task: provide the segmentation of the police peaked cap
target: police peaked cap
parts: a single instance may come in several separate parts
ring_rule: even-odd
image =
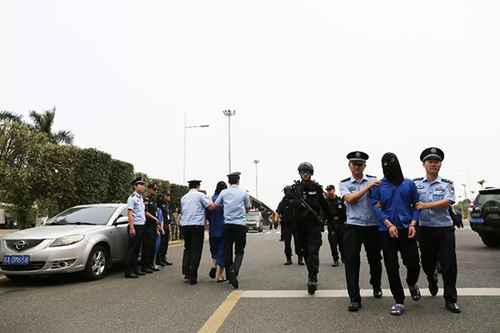
[[[357,164],[363,164],[369,159],[369,155],[361,151],[353,151],[346,156],[350,163]]]
[[[326,191],[335,190],[335,186],[333,185],[329,185],[326,187]]]
[[[188,183],[190,188],[194,188],[198,187],[201,183],[203,181],[199,180],[192,180],[188,181]]]
[[[145,181],[143,177],[138,177],[140,178],[137,178],[131,182],[131,185],[145,184]]]
[[[170,191],[166,190],[165,190],[163,194],[166,196],[171,196],[171,195]]]
[[[424,162],[429,159],[441,161],[444,160],[444,152],[440,149],[436,147],[431,147],[426,149],[421,153],[420,158],[421,161]]]
[[[235,172],[228,174],[227,177],[230,178],[239,178],[239,177],[241,174],[241,172]]]
[[[156,185],[154,184],[148,184],[148,189],[150,189],[157,190],[158,189]]]

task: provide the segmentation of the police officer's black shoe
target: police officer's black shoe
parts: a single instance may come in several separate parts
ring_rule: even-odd
[[[461,310],[458,304],[455,302],[450,301],[446,300],[445,303],[445,307],[450,311],[456,313],[460,313],[461,311]]]
[[[228,274],[228,278],[231,285],[236,289],[237,289],[239,285],[238,280],[236,274],[234,270],[229,270]]]
[[[348,309],[350,312],[354,312],[357,311],[362,307],[361,302],[350,302],[349,307],[348,305]]]
[[[173,263],[166,261],[164,261],[163,264],[163,266],[172,265],[173,265]]]
[[[298,260],[298,264],[300,265],[304,265],[303,257],[299,256]]]
[[[287,261],[283,264],[286,265],[292,265],[292,262],[291,257],[287,257]]]
[[[436,281],[432,281],[434,282],[429,282],[429,289],[430,293],[432,296],[436,296],[438,292],[438,286]]]
[[[307,284],[308,288],[308,292],[310,295],[314,295],[316,290],[317,290],[317,281],[310,278]]]
[[[153,271],[153,270],[149,268],[146,268],[142,270],[144,272],[149,274],[154,272]]]
[[[189,281],[190,285],[196,285],[197,284],[197,280],[195,279],[190,279]]]
[[[137,274],[133,273],[125,273],[125,278],[138,278],[139,276]]]
[[[338,260],[334,260],[332,266],[333,267],[335,267],[339,266],[339,261]]]
[[[376,298],[381,298],[383,295],[382,290],[379,288],[374,289],[376,288],[374,288],[373,292],[373,296]]]
[[[141,276],[145,276],[143,275],[147,274],[141,271],[138,271],[134,272],[136,275]]]

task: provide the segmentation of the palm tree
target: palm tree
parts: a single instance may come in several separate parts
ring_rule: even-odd
[[[29,116],[33,123],[30,127],[35,130],[46,133],[50,142],[56,144],[63,143],[68,144],[72,144],[74,139],[74,135],[69,131],[64,131],[52,132],[52,128],[55,116],[56,107],[52,108],[54,109],[44,111],[43,113],[39,113],[35,111],[30,111]]]
[[[1,111],[0,114],[0,121],[5,121],[17,123],[22,123],[22,115],[17,114],[9,111]]]
[[[483,185],[484,187],[484,183],[487,181],[484,179],[481,180],[476,182],[479,184],[480,184],[482,189],[484,188]]]
[[[32,124],[22,121],[23,115],[18,114],[8,111],[0,111],[0,122],[6,121],[7,122],[18,123],[22,124],[35,131],[47,133],[46,134],[50,142],[54,144],[64,143],[67,144],[72,144],[74,139],[74,135],[70,131],[66,131],[62,130],[57,132],[52,132],[52,128],[55,116],[56,107],[52,108],[54,109],[44,111],[43,113],[39,113],[35,111],[30,111],[29,116],[32,120]]]

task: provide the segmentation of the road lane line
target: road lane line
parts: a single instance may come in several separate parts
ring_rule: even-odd
[[[242,291],[233,291],[227,298],[212,315],[204,325],[197,333],[212,333],[216,332],[228,316],[244,292]]]
[[[243,291],[242,298],[298,298],[315,297],[340,298],[348,297],[348,294],[346,290],[319,290],[313,295],[309,295],[305,289],[303,291],[293,290],[255,290]],[[458,288],[457,291],[459,297],[464,296],[500,296],[500,288]],[[359,291],[362,297],[373,297],[373,290],[369,289],[364,289]],[[422,296],[431,296],[431,295],[427,288],[420,288]],[[385,297],[392,297],[390,289],[383,289],[383,293]],[[440,288],[437,295],[442,295],[444,289]],[[405,288],[405,296],[411,296],[408,290]]]

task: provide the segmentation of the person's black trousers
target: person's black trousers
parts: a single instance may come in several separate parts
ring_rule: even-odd
[[[162,236],[160,232],[160,246],[157,259],[161,262],[167,261],[166,257],[167,253],[170,236],[169,224],[164,227],[165,234],[163,235]]]
[[[204,236],[204,226],[184,226],[182,227],[184,238],[184,248],[183,259],[182,274],[188,277],[190,281],[197,279],[198,274],[198,270],[201,258],[203,246]]]
[[[157,227],[156,223],[152,222],[146,221],[145,228],[144,242],[142,250],[142,266],[143,270],[147,268],[151,268],[153,265],[153,263],[155,252],[157,233]]]
[[[294,242],[295,254],[299,256],[300,258],[302,255],[302,251],[299,244],[298,238],[295,229],[292,222],[285,223],[281,222],[281,227],[283,234],[283,238],[285,246],[284,248],[284,252],[287,258],[292,256],[292,250],[291,243],[292,237],[293,235]]]
[[[127,227],[127,234],[129,235],[128,244],[125,257],[125,274],[129,274],[134,272],[138,270],[137,267],[137,262],[140,250],[143,245],[144,238],[145,232],[145,225],[134,225],[134,228],[137,234],[133,237],[130,237],[130,226]]]
[[[344,261],[344,255],[343,238],[345,233],[345,229],[344,225],[341,226],[337,225],[337,229],[333,235],[332,233],[332,229],[330,225],[328,225],[328,239],[330,246],[331,253],[334,260],[335,261],[339,260],[339,253],[340,251],[340,256]],[[338,251],[337,249],[338,246]]]
[[[235,271],[236,275],[238,275],[240,270],[244,254],[244,250],[246,245],[246,235],[247,231],[246,226],[228,223],[224,225],[224,261],[226,269],[226,274],[231,270]],[[233,243],[234,245],[234,262],[233,259]]]
[[[437,257],[439,257],[444,286],[444,299],[453,302],[457,302],[457,292],[456,288],[457,274],[457,261],[455,249],[456,244],[455,235],[455,228],[451,226],[449,227],[419,227],[418,236],[420,247],[422,267],[427,277],[428,281],[437,283],[435,273]]]
[[[309,280],[317,281],[317,275],[319,271],[319,250],[322,244],[322,237],[321,233],[323,229],[323,225],[318,222],[314,221],[302,221],[296,224],[297,231],[297,235],[299,243],[300,249],[302,249],[302,253],[307,267]]]
[[[417,283],[420,271],[419,257],[416,239],[415,238],[411,239],[408,238],[408,228],[398,228],[398,238],[391,238],[388,231],[379,231],[381,245],[383,253],[384,262],[390,286],[391,292],[397,304],[404,304],[405,296],[399,273],[399,263],[398,252],[401,253],[403,264],[407,268],[406,282],[408,286],[413,286]]]
[[[351,302],[361,302],[359,283],[360,259],[361,245],[364,244],[365,250],[370,268],[370,283],[374,290],[381,290],[381,276],[382,272],[380,238],[379,240],[378,226],[374,226],[364,227],[347,224],[344,237],[345,265],[347,287]]]

